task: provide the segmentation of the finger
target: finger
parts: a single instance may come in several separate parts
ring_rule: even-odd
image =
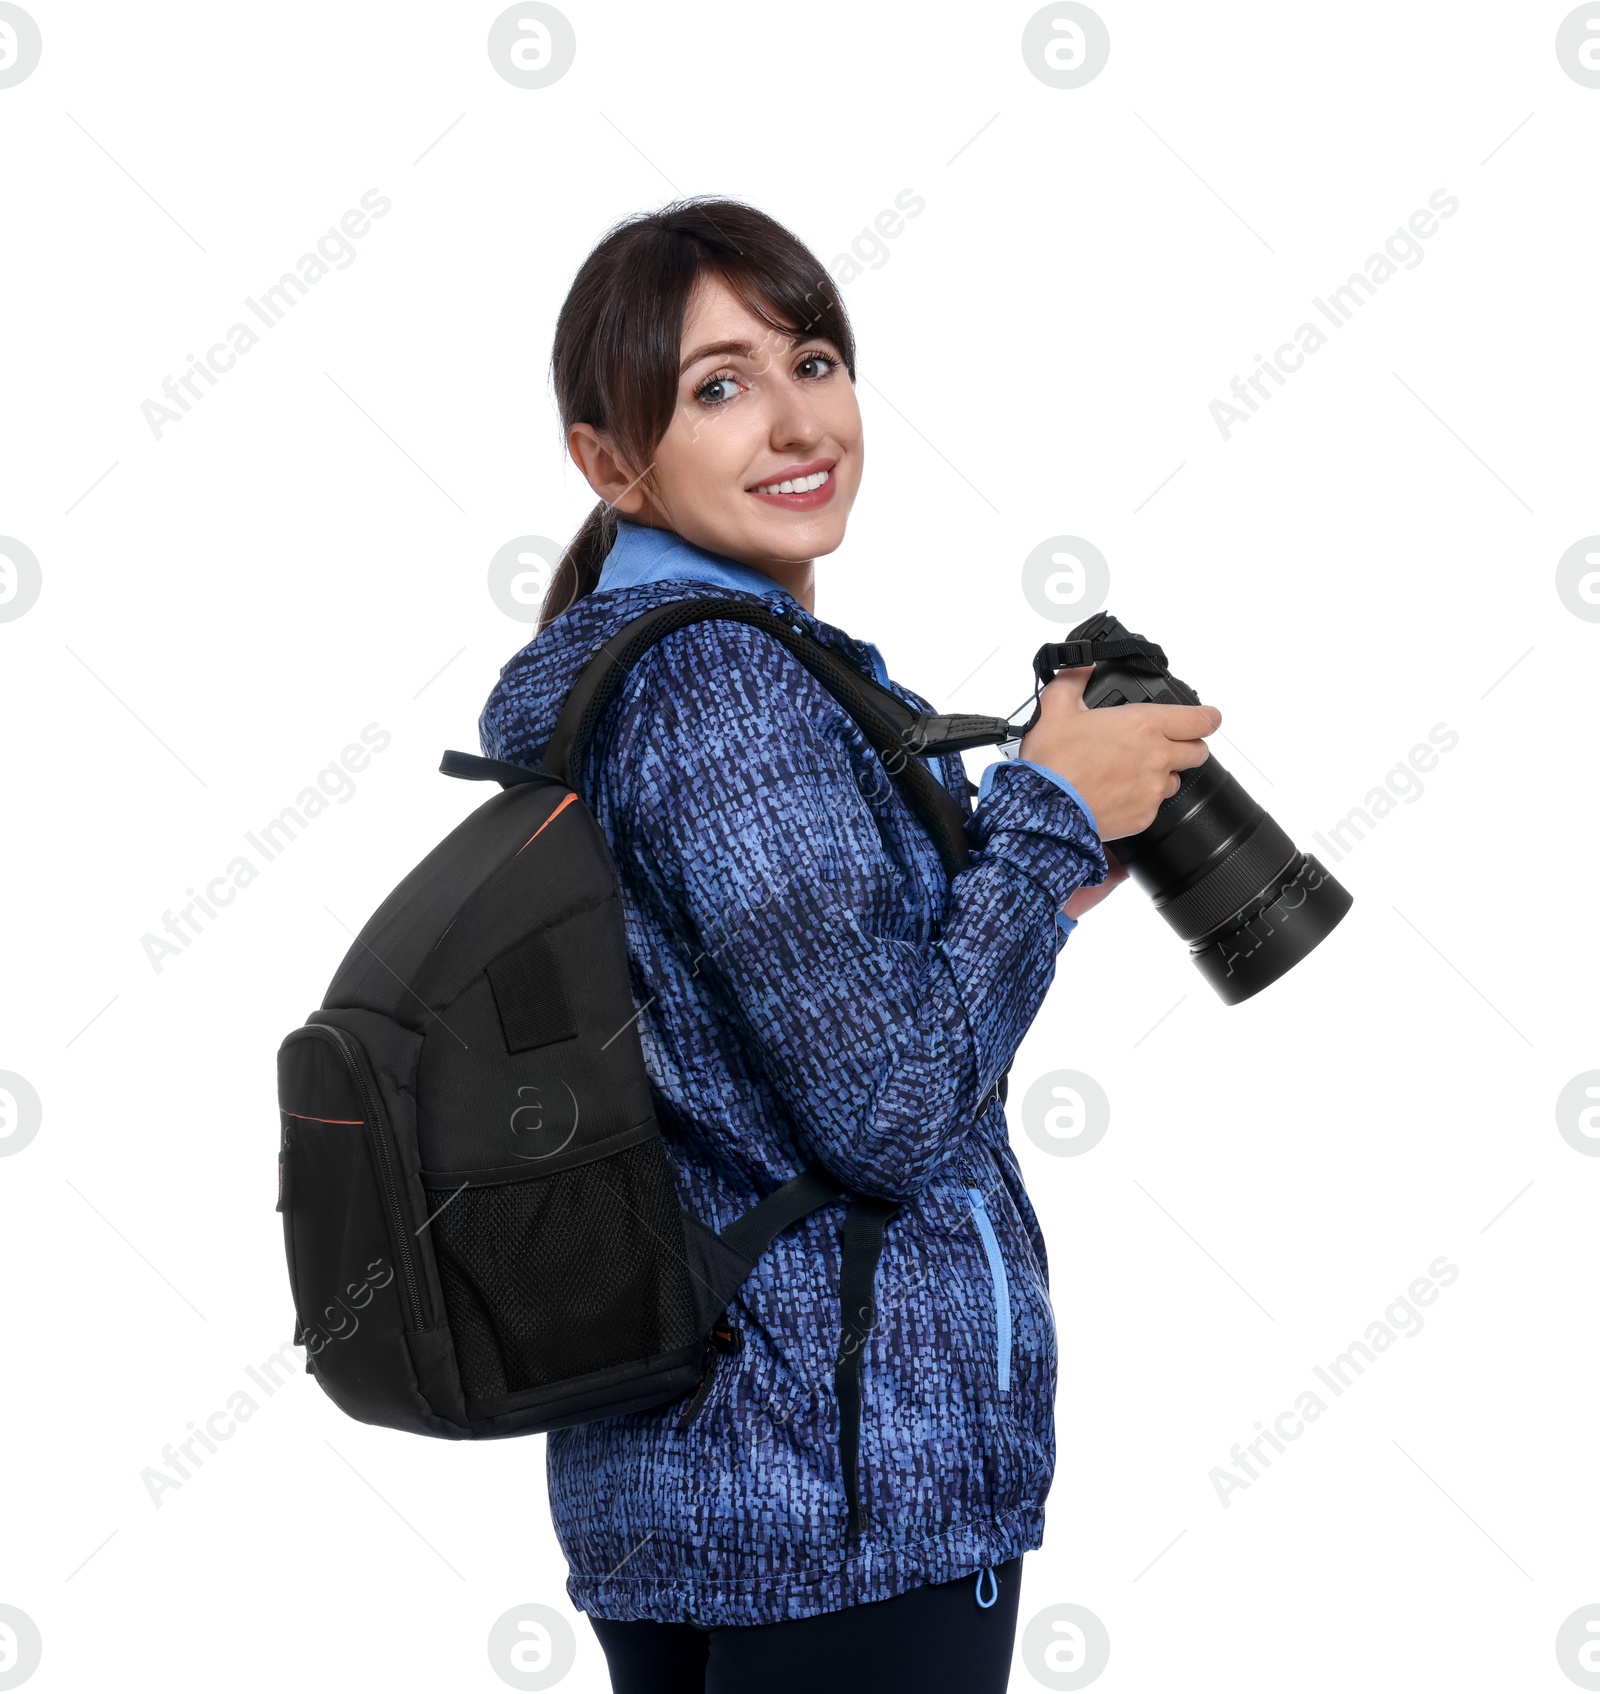
[[[1175,772],[1168,777],[1164,798],[1171,798],[1177,793],[1182,781],[1181,776]]]
[[[1076,701],[1080,703],[1094,666],[1065,668],[1057,671],[1050,683],[1046,685],[1043,691],[1044,698],[1063,703],[1069,710]]]
[[[1216,707],[1208,705],[1185,706],[1176,705],[1157,708],[1162,712],[1161,726],[1165,734],[1175,741],[1187,741],[1214,733],[1222,721],[1222,715]]]
[[[1168,768],[1175,771],[1187,770],[1204,763],[1210,755],[1210,748],[1202,741],[1170,742],[1167,757]]]

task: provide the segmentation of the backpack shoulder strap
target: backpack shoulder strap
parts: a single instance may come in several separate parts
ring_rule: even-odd
[[[599,649],[572,686],[539,765],[574,787],[585,749],[604,708],[637,662],[664,636],[686,626],[713,618],[750,624],[783,644],[843,706],[880,754],[929,831],[950,876],[966,868],[968,849],[961,810],[939,779],[914,755],[953,751],[1012,738],[1017,732],[1005,719],[922,714],[766,606],[747,600],[704,598],[670,602],[629,622]]]

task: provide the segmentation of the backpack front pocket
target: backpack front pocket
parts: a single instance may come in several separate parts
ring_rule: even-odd
[[[430,1304],[402,1162],[372,1065],[360,1041],[346,1030],[319,1024],[295,1031],[279,1052],[280,1182],[286,1256],[297,1321],[294,1342],[306,1348],[309,1366],[331,1398],[350,1415],[403,1428],[426,1427],[427,1405],[419,1390],[409,1337],[429,1328]],[[392,1409],[397,1404],[416,1407],[418,1423],[398,1421]]]

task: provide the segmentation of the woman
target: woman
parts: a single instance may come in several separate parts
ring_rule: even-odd
[[[1221,719],[1212,707],[1083,708],[1084,670],[1060,674],[1017,758],[988,767],[973,806],[959,755],[928,761],[966,813],[972,864],[952,881],[922,824],[851,717],[777,641],[745,624],[707,619],[666,636],[635,668],[597,725],[579,782],[615,858],[642,1042],[668,1152],[687,1207],[719,1230],[816,1158],[851,1192],[878,1200],[881,1243],[857,1359],[842,1352],[841,1200],[791,1227],[765,1253],[727,1312],[737,1341],[687,1424],[683,1405],[552,1431],[546,1447],[551,1505],[574,1603],[589,1614],[619,1692],[813,1688],[1003,1690],[1008,1679],[1023,1551],[1039,1546],[1053,1465],[1056,1346],[1042,1238],[1007,1139],[1003,1076],[1052,979],[1056,955],[1078,918],[1122,877],[1101,843],[1143,829]],[[568,450],[601,501],[562,558],[535,639],[506,666],[479,725],[486,755],[535,763],[576,673],[620,626],[659,603],[708,596],[749,596],[886,684],[880,652],[814,616],[815,560],[839,548],[863,469],[853,336],[828,274],[789,232],[750,206],[704,199],[629,220],[606,235],[579,271],[557,324],[552,369]]]

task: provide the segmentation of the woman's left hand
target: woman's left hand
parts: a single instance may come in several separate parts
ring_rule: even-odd
[[[1103,900],[1114,888],[1127,879],[1129,873],[1112,852],[1107,848],[1108,874],[1099,884],[1079,888],[1066,901],[1062,910],[1068,918],[1076,920]]]

